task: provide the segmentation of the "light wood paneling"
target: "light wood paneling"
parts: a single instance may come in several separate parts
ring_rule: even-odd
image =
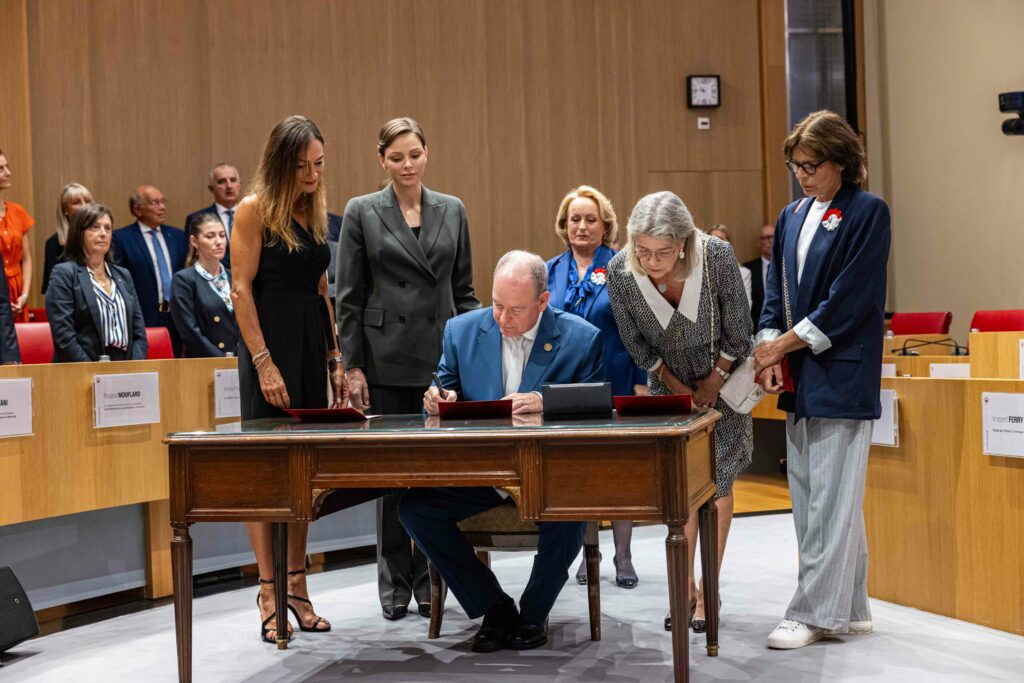
[[[882,387],[896,390],[899,402],[900,447],[871,447],[864,507],[869,550],[869,592],[873,597],[1024,635],[1024,565],[1024,459],[988,457],[981,453],[981,392],[986,391],[1024,393],[1024,381],[979,380],[883,378]]]
[[[883,363],[894,363],[896,367],[896,374],[900,377],[908,376],[918,378],[927,378],[931,377],[930,366],[934,363],[943,363],[962,364],[969,363],[971,359],[965,356],[926,356],[899,356],[883,358]]]
[[[738,514],[773,512],[787,510],[791,510],[792,506],[786,474],[742,474],[734,481],[734,512]]]
[[[214,428],[213,370],[236,367],[237,359],[191,359],[176,360],[13,366],[0,367],[0,378],[28,377],[33,379],[33,436],[0,439],[0,481],[4,482],[4,495],[0,496],[0,525],[4,525],[105,508],[166,499],[168,495],[167,452],[161,441],[168,432]],[[92,378],[94,374],[159,371],[162,423],[147,425],[100,429],[93,429]]]
[[[1024,332],[985,332],[970,334],[970,350],[971,376],[977,378],[1022,379],[1020,361],[1021,356],[1020,343],[1024,338]]]
[[[230,160],[249,181],[269,130],[283,116],[299,112],[314,118],[327,138],[329,207],[340,213],[349,197],[375,190],[384,176],[375,154],[376,133],[384,120],[409,114],[424,124],[431,153],[426,185],[465,200],[472,232],[477,290],[488,301],[493,263],[509,248],[527,248],[548,258],[564,248],[553,232],[553,218],[564,192],[581,183],[595,184],[611,198],[624,222],[639,195],[651,188],[648,170],[712,175],[699,189],[706,220],[725,220],[737,235],[737,252],[753,254],[762,211],[761,114],[757,0],[675,2],[671,0],[532,0],[489,2],[473,0],[368,0],[278,3],[271,0],[145,0],[97,0],[87,3],[41,0],[29,4],[28,18],[35,188],[48,217],[64,182],[81,181],[115,210],[118,224],[128,224],[127,195],[140,182],[154,182],[169,197],[169,223],[180,226],[186,213],[209,203],[205,173],[214,162]],[[712,130],[696,131],[696,113],[685,107],[685,75],[704,72],[722,74],[723,106],[712,112]],[[54,230],[47,217],[39,236]]]
[[[759,0],[760,78],[762,107],[763,197],[763,223],[773,225],[784,207],[793,199],[789,172],[783,164],[782,146],[789,131],[787,55],[786,43],[785,0]]]
[[[754,409],[751,413],[752,417],[756,419],[786,420],[786,413],[778,408],[778,395],[766,394],[763,399]]]
[[[0,92],[2,99],[2,113],[0,117],[0,148],[5,154],[13,172],[12,189],[5,193],[4,198],[23,205],[29,213],[38,219],[35,203],[33,182],[29,82],[30,75],[28,49],[27,14],[26,0],[0,0],[0,25],[2,29],[3,43],[0,73]]]

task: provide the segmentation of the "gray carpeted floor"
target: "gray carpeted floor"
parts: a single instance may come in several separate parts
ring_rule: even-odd
[[[340,679],[401,682],[428,681],[671,681],[670,636],[661,628],[666,609],[664,527],[638,528],[632,547],[641,582],[635,591],[618,590],[612,582],[611,538],[601,537],[606,550],[602,586],[603,641],[590,642],[584,586],[568,583],[552,614],[549,645],[530,652],[474,655],[467,645],[478,624],[466,619],[454,599],[449,600],[441,640],[426,640],[426,620],[413,615],[399,622],[385,622],[380,615],[372,565],[309,577],[317,609],[334,623],[334,631],[323,635],[298,633],[289,650],[281,653],[259,641],[255,589],[230,592],[194,601],[194,673],[196,681],[331,681]],[[702,637],[690,634],[693,681],[1019,681],[1024,680],[1024,638],[874,600],[875,635],[826,640],[796,651],[772,651],[765,647],[765,637],[781,618],[796,581],[795,539],[789,514],[736,519],[722,577],[723,623],[719,658],[705,656]],[[168,606],[29,641],[6,658],[0,679],[24,681],[176,681],[173,610]],[[533,556],[520,553],[495,554],[495,570],[511,595],[517,596],[525,583]]]

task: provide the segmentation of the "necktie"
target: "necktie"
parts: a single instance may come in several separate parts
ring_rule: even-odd
[[[227,219],[226,232],[228,239],[230,239],[231,232],[233,227],[233,223],[234,211],[233,209],[226,210]]]
[[[526,339],[521,336],[508,338],[511,352],[506,374],[505,387],[505,394],[507,395],[519,392],[519,389],[525,364],[524,352]]]
[[[158,274],[161,285],[161,303],[169,300],[171,285],[171,273],[160,242],[157,238],[160,229],[154,229],[150,231],[149,235],[156,258]]]

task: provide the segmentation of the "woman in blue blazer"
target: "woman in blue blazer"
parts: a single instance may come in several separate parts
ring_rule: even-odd
[[[98,361],[103,354],[113,360],[142,360],[147,357],[148,347],[143,316],[130,274],[127,270],[113,264],[110,248],[112,241],[112,214],[104,205],[87,204],[75,212],[70,221],[63,262],[53,267],[46,295],[46,308],[54,346],[53,362],[81,362]]]
[[[609,245],[615,241],[618,228],[616,216],[611,202],[597,189],[584,185],[574,189],[563,198],[556,217],[555,232],[567,246],[566,251],[547,262],[550,305],[582,317],[602,331],[604,368],[607,381],[612,382],[613,395],[630,395],[648,392],[646,371],[636,366],[621,340],[616,326],[605,285],[607,264],[616,252]],[[632,523],[628,521],[612,522],[615,550],[616,584],[623,588],[634,588],[639,582],[631,561],[631,544]],[[583,586],[587,583],[585,559],[577,571],[577,582]]]
[[[858,187],[866,176],[864,153],[859,137],[838,114],[819,110],[798,123],[784,144],[786,162],[807,197],[786,207],[778,218],[755,351],[757,366],[768,392],[781,393],[778,404],[787,415],[787,464],[799,554],[799,581],[783,621],[768,637],[769,648],[795,649],[835,633],[867,634],[873,630],[866,586],[867,550],[862,504],[873,419],[880,418],[880,382],[887,267],[890,242],[890,213],[884,201]],[[784,383],[783,358],[787,361],[790,384]]]
[[[234,314],[234,308],[231,298],[231,283],[230,272],[222,262],[227,245],[227,236],[224,226],[217,215],[208,213],[191,222],[189,226],[190,251],[186,261],[186,267],[174,274],[171,290],[171,316],[183,344],[185,357],[222,357],[229,353],[236,353],[239,337],[239,331]]]

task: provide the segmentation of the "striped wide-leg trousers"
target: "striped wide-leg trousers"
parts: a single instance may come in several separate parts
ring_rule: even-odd
[[[798,586],[786,612],[786,618],[822,628],[846,632],[850,621],[866,621],[871,619],[866,586],[867,570],[867,550],[863,511],[864,488],[872,428],[872,421],[823,418],[805,418],[795,423],[791,413],[787,418],[787,467],[799,553]]]

